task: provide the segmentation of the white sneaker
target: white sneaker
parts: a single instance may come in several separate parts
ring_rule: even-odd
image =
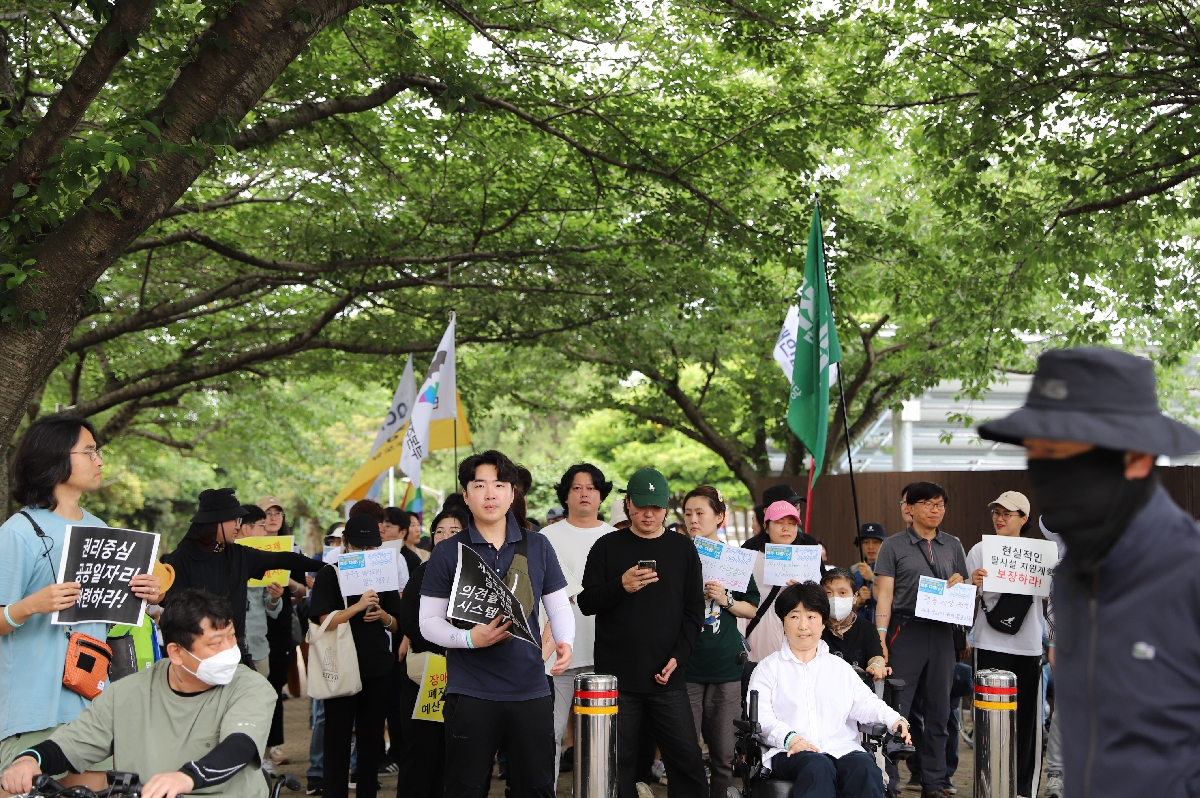
[[[654,798],[652,788],[644,782],[637,782],[636,787],[639,798]]]
[[[1064,793],[1063,780],[1062,776],[1058,774],[1047,775],[1045,790],[1045,798],[1062,798]]]

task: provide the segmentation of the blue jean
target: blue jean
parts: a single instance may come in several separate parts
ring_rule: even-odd
[[[312,704],[312,729],[310,741],[310,765],[306,772],[307,778],[323,778],[323,771],[325,720],[324,701],[313,699]]]
[[[778,779],[793,780],[792,798],[882,798],[884,791],[882,773],[871,756],[861,750],[848,753],[838,759],[823,753],[801,752],[788,756],[786,752],[777,753],[771,760],[772,777]]]

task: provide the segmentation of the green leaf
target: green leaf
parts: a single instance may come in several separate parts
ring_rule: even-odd
[[[30,189],[28,185],[24,183],[16,183],[13,185],[12,196],[14,199],[23,197],[28,194]]]

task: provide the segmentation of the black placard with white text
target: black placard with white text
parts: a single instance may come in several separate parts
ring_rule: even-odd
[[[94,622],[141,625],[146,603],[131,592],[129,582],[134,576],[151,572],[159,543],[159,534],[125,529],[76,525],[67,525],[63,546],[64,554],[60,562],[57,582],[78,582],[81,587],[79,598],[73,606],[53,614],[51,623],[61,625]]]
[[[515,637],[540,648],[540,641],[535,638],[519,602],[501,579],[474,550],[459,542],[459,556],[447,614],[449,618],[477,624],[490,624],[499,614],[513,622],[508,631]]]

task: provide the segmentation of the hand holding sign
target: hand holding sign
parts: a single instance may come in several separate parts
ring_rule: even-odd
[[[977,570],[986,571],[980,583],[984,591],[1002,593],[1014,593],[1048,597],[1054,567],[1058,560],[1057,544],[1051,541],[996,535],[986,535],[982,537],[983,549],[983,567]]]
[[[697,536],[694,542],[701,561],[704,582],[716,581],[735,592],[746,592],[758,555],[756,551],[741,548]]]
[[[916,617],[968,626],[973,625],[976,597],[976,590],[973,585],[961,583],[949,586],[947,581],[922,575],[919,582],[917,603],[915,609]]]
[[[68,524],[63,542],[64,555],[59,563],[58,579],[60,584],[50,597],[54,607],[51,624],[66,625],[85,622],[102,622],[139,626],[142,621],[146,594],[158,595],[158,579],[154,578],[137,580],[136,590],[131,588],[136,577],[149,575],[156,557],[159,538],[157,534],[134,530]],[[75,599],[67,602],[73,594]]]

